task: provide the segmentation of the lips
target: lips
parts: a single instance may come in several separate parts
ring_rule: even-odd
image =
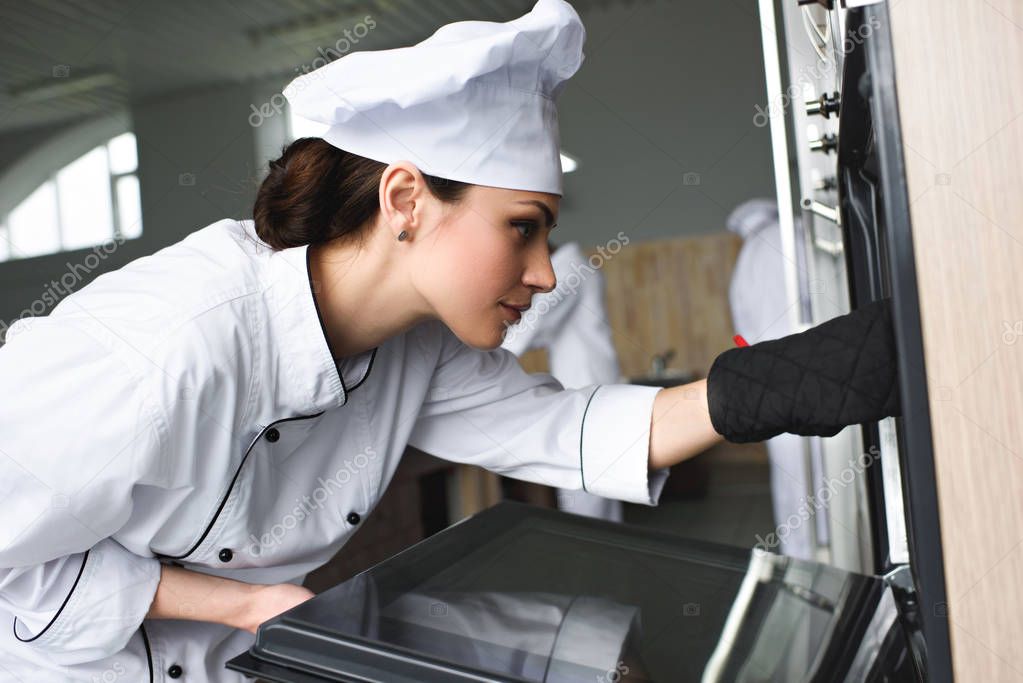
[[[517,305],[502,302],[502,305],[516,310],[520,312],[524,312],[530,308],[531,304]]]
[[[507,314],[517,321],[521,319],[522,313],[522,309],[505,304],[501,303],[502,309],[507,312]]]

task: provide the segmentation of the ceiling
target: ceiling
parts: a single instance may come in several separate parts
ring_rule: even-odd
[[[146,0],[37,0],[31,2],[0,0],[0,65],[0,132],[75,120],[181,90],[194,90],[223,84],[292,76],[309,69],[322,50],[328,51],[346,34],[357,36],[351,49],[385,49],[419,42],[445,23],[465,19],[506,21],[528,12],[535,0],[179,0],[171,3]],[[631,0],[572,0],[580,15],[591,8],[619,4],[631,4]],[[376,26],[367,31],[368,22],[352,33],[367,14]]]

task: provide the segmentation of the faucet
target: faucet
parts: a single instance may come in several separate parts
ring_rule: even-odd
[[[675,349],[670,349],[660,354],[656,354],[652,357],[651,366],[651,372],[653,377],[663,377],[667,365],[676,354]]]

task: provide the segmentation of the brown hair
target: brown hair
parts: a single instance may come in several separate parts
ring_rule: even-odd
[[[269,162],[269,173],[259,186],[253,210],[256,232],[260,238],[276,250],[309,244],[319,244],[345,235],[359,233],[379,212],[379,180],[387,164],[347,152],[332,145],[321,138],[307,137],[298,139],[283,148],[281,157]],[[431,193],[441,201],[457,203],[471,185],[423,174]]]

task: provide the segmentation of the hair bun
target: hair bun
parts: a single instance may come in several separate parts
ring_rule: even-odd
[[[283,148],[281,157],[269,161],[267,177],[260,183],[253,210],[256,232],[259,238],[276,250],[311,244],[320,244],[359,230],[372,222],[379,210],[379,182],[386,164],[344,151],[318,137],[298,138]],[[445,182],[425,174],[425,179],[431,192],[445,201],[456,201],[469,185],[459,182]]]

